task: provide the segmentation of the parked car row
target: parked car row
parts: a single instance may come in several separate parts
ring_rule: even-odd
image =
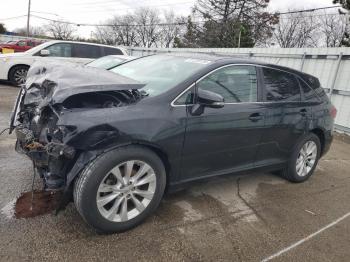
[[[0,53],[2,53],[4,48],[11,50],[13,50],[13,52],[24,52],[34,47],[43,43],[44,42],[43,40],[29,39],[22,39],[24,40],[10,41],[0,44]]]
[[[25,83],[26,77],[29,68],[34,62],[43,60],[47,62],[60,61],[68,61],[83,64],[90,62],[94,59],[110,55],[127,55],[126,51],[121,48],[98,44],[66,41],[50,41],[41,44],[24,52],[20,53],[6,54],[0,55],[0,80],[7,80],[16,85],[20,85]]]
[[[229,57],[183,54],[153,55],[115,63],[113,55],[99,59],[85,66],[62,62],[70,59],[83,63],[93,58],[114,53],[125,55],[122,50],[101,45],[66,42],[44,44],[29,51],[19,58],[15,56],[2,57],[2,63],[6,65],[0,76],[22,84],[25,77],[18,81],[15,76],[19,68],[26,70],[32,65],[16,102],[10,128],[16,132],[17,139],[16,150],[29,156],[43,181],[46,190],[64,190],[60,208],[73,201],[77,209],[86,222],[100,232],[108,233],[125,231],[140,224],[155,211],[166,191],[176,190],[193,181],[219,175],[257,170],[274,171],[293,182],[303,182],[313,174],[318,161],[328,150],[331,144],[336,110],[323,90],[318,79],[310,75],[285,67]],[[54,63],[41,60],[43,56],[56,58]]]

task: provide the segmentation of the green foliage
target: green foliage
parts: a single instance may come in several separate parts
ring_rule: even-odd
[[[0,23],[0,34],[3,34],[7,32],[7,31],[4,24],[2,23]]]
[[[248,47],[252,47],[259,43],[263,43],[266,39],[272,35],[273,26],[278,22],[278,17],[265,11],[270,0],[198,0],[193,10],[195,16],[198,17],[199,22],[194,23],[189,16],[187,23],[187,30],[182,38],[176,40],[176,47],[214,47],[223,48]]]
[[[338,4],[342,5],[342,7],[348,10],[350,10],[350,0],[333,0],[333,4]]]
[[[349,29],[347,25],[347,30],[344,34],[343,38],[341,42],[342,46],[350,47],[350,38]],[[334,5],[335,4],[339,4],[345,9],[349,10],[350,13],[350,0],[333,0]]]

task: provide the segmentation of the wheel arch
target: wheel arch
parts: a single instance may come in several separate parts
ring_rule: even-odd
[[[323,129],[319,127],[315,128],[309,131],[314,134],[319,138],[321,146],[321,154],[319,155],[323,155],[324,151],[325,143],[325,134]]]
[[[19,66],[23,66],[28,67],[29,70],[30,66],[31,65],[25,64],[21,63],[23,64],[16,64],[11,66],[8,71],[7,76],[7,80],[10,80],[10,75],[13,69]]]
[[[169,180],[169,176],[171,168],[167,153],[156,144],[145,141],[131,141],[129,142],[120,144],[109,147],[102,150],[84,151],[80,153],[72,167],[66,175],[66,183],[64,191],[59,205],[56,211],[57,212],[65,208],[66,205],[71,201],[73,192],[73,188],[74,182],[78,176],[82,171],[84,167],[96,159],[103,154],[117,148],[133,145],[144,147],[150,150],[156,154],[161,160],[164,165],[166,173],[166,186],[165,191],[167,191]]]

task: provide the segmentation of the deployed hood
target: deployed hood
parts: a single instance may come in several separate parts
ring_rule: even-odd
[[[44,61],[38,61],[31,66],[28,72],[25,87],[26,94],[24,98],[24,104],[36,104],[40,107],[50,104],[62,103],[67,98],[77,94],[104,91],[114,91],[139,89],[145,86],[145,85],[129,78],[108,71],[76,64],[64,62],[45,63]]]

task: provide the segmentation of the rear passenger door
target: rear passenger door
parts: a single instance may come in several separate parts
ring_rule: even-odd
[[[102,48],[99,46],[87,44],[73,44],[72,57],[72,61],[80,63],[85,64],[93,60],[101,57],[102,56]]]
[[[263,74],[264,105],[266,110],[264,131],[262,137],[262,142],[257,155],[256,161],[256,165],[259,166],[282,163],[288,159],[297,141],[303,134],[307,127],[307,120],[311,113],[310,108],[306,106],[302,99],[301,91],[297,77],[293,74],[280,70],[266,67],[262,67],[261,70]]]

